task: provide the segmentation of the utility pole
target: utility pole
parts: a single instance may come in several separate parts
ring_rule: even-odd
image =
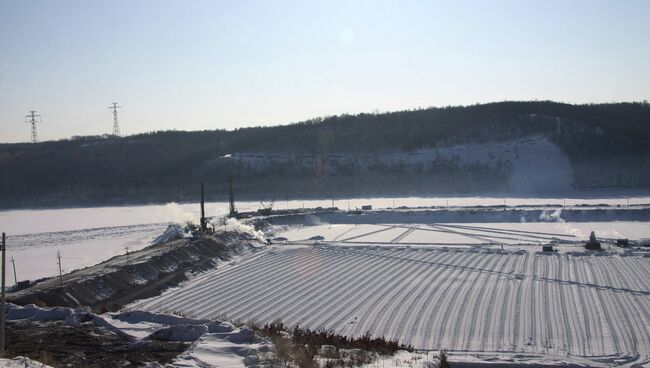
[[[201,181],[201,201],[200,205],[201,213],[200,223],[201,233],[203,236],[207,231],[207,221],[205,217],[204,195],[204,183],[205,182]]]
[[[11,261],[13,266],[14,278],[15,284],[14,282],[14,287],[17,287],[17,277],[16,270],[15,261],[13,257],[11,257]]]
[[[60,288],[63,289],[62,276],[61,258],[60,251],[57,251],[57,262],[59,269],[59,270]]]
[[[117,102],[113,102],[112,104],[113,105],[108,107],[108,109],[112,109],[113,117],[113,133],[111,133],[115,136],[120,136],[120,133],[118,121],[118,112],[117,110],[122,108],[123,107],[117,105]]]
[[[237,213],[236,207],[235,206],[235,202],[233,184],[233,179],[232,174],[229,178],[229,216],[232,217],[236,217]]]
[[[0,324],[0,353],[4,358],[5,346],[5,268],[6,270],[5,263],[6,239],[5,232],[2,233],[1,254],[2,269],[1,278],[1,289]]]
[[[33,110],[29,114],[25,116],[25,122],[29,124],[31,124],[31,139],[32,143],[37,143],[38,141],[36,126],[36,123],[40,123],[41,121],[41,116],[35,113],[37,112]]]
[[[127,266],[130,266],[131,264],[129,253],[129,248],[127,247],[125,247],[126,257],[126,262]]]

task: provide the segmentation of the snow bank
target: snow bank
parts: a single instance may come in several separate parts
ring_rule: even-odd
[[[10,359],[0,358],[0,367],[9,368],[52,368],[52,367],[26,357],[20,356]]]
[[[187,324],[177,324],[160,329],[151,334],[150,338],[155,340],[170,341],[184,341],[188,342],[195,341],[209,330],[206,325]]]
[[[43,321],[64,321],[68,324],[75,325],[83,321],[92,320],[92,314],[89,307],[81,307],[74,309],[62,307],[42,308],[32,304],[24,306],[18,306],[9,302],[6,307],[7,309],[6,316],[7,320],[20,320]]]
[[[148,312],[144,311],[129,311],[116,314],[112,314],[110,315],[112,319],[116,319],[125,322],[135,324],[135,323],[146,322],[172,326],[180,324],[206,324],[211,322],[208,320],[199,320],[168,314]]]
[[[111,313],[98,316],[91,313],[89,308],[66,308],[62,307],[42,308],[35,305],[19,306],[9,303],[6,307],[7,320],[61,321],[74,327],[82,322],[91,322],[110,331],[134,340],[137,345],[147,339],[169,341],[197,342],[177,359],[172,366],[196,367],[214,366],[225,367],[243,367],[255,364],[260,361],[259,355],[274,350],[271,341],[261,337],[253,330],[246,326],[238,328],[227,322],[212,322],[208,320],[192,319],[168,314],[139,311],[132,311],[120,313]],[[47,366],[23,357],[17,357],[13,359],[0,359],[0,367],[19,368],[49,368]],[[143,331],[134,335],[134,331]]]
[[[237,328],[232,324],[228,322],[213,322],[208,325],[209,332],[212,333],[220,333],[231,332]]]
[[[154,245],[165,243],[176,239],[180,239],[187,236],[184,230],[181,226],[176,224],[173,224],[168,226],[164,233],[154,239],[152,243]]]

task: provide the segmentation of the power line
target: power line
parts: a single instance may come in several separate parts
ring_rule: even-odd
[[[37,112],[33,110],[29,114],[25,116],[25,122],[31,124],[31,139],[32,143],[37,143],[38,141],[36,126],[37,121],[39,124],[41,121],[41,116],[37,114],[34,114]]]
[[[122,107],[117,105],[117,102],[113,102],[111,107],[110,105],[108,108],[113,110],[113,135],[115,136],[119,136],[120,134],[119,126],[118,121],[118,113],[117,109],[121,109]]]

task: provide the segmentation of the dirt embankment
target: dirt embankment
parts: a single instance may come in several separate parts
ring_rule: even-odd
[[[148,340],[135,345],[132,340],[122,335],[113,333],[90,322],[74,326],[67,325],[61,321],[38,322],[26,321],[11,321],[7,323],[7,349],[5,353],[6,357],[25,356],[39,361],[53,367],[90,367],[97,368],[141,366],[146,366],[151,362],[162,364],[170,363],[176,356],[186,350],[189,344],[181,342]]]
[[[139,251],[115,257],[97,265],[63,275],[62,284],[58,277],[47,279],[27,289],[8,294],[7,300],[18,305],[35,304],[41,306],[65,306],[69,307],[88,306],[99,312],[114,311],[135,300],[156,296],[166,289],[188,279],[188,275],[215,267],[215,262],[219,260],[227,260],[234,254],[251,245],[254,241],[244,234],[229,232],[213,237],[196,240],[180,239],[148,247]]]

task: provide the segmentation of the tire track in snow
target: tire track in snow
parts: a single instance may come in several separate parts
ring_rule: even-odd
[[[438,229],[440,231],[459,235],[483,242],[489,244],[497,244],[504,245],[504,243],[498,242],[487,238],[472,234],[470,234],[454,230],[442,227],[445,225],[435,223],[425,225],[434,229]]]
[[[200,295],[202,291],[210,290],[213,279],[217,278],[221,276],[227,279],[233,275],[242,272],[243,268],[235,267],[231,265],[227,265],[223,267],[199,276],[189,282],[181,288],[167,292],[156,298],[142,301],[142,302],[135,304],[135,307],[145,309],[153,308],[153,304],[159,304],[164,303],[170,300],[183,301],[188,297],[198,294]],[[259,273],[263,272],[261,267],[262,263],[258,256],[252,262],[258,265],[260,270]],[[274,254],[274,258],[279,259],[283,257],[283,255],[279,253]],[[175,306],[185,307],[188,303],[176,303]]]
[[[499,292],[495,293],[498,301],[500,301],[499,306],[495,311],[493,323],[494,323],[494,331],[496,331],[496,341],[499,347],[494,347],[495,350],[503,350],[502,347],[504,341],[505,331],[510,331],[506,329],[506,323],[509,319],[507,313],[511,307],[509,295],[510,295],[510,283],[507,276],[498,275],[497,279],[504,283],[503,287],[498,288]]]
[[[396,321],[401,318],[407,300],[416,292],[416,288],[402,287],[398,287],[390,294],[381,298],[386,301],[376,314],[384,316],[379,323],[373,326],[373,330],[380,335],[385,336],[390,339],[400,338],[393,334]],[[409,271],[412,273],[405,282],[411,284],[422,284],[428,275],[433,272],[433,268],[418,268],[420,269]]]
[[[452,351],[492,351],[579,356],[604,364],[614,364],[616,359],[633,365],[649,360],[650,293],[644,293],[645,281],[637,278],[650,275],[650,265],[644,257],[607,254],[577,256],[556,254],[540,255],[530,252],[479,252],[468,250],[428,250],[381,247],[343,247],[318,245],[310,247],[287,246],[264,251],[235,265],[228,265],[202,275],[175,290],[135,305],[149,310],[181,312],[209,318],[230,313],[244,319],[252,319],[296,321],[309,328],[329,327],[340,333],[359,334],[369,330],[373,335],[383,334],[419,348],[446,348]],[[294,270],[294,262],[314,273],[306,276]]]
[[[402,266],[394,262],[391,263],[381,258],[375,260],[375,262],[367,262],[369,265],[369,273],[363,276],[363,278],[359,280],[355,280],[350,284],[355,286],[354,287],[342,288],[333,295],[327,295],[321,303],[320,305],[326,310],[333,309],[333,306],[341,305],[345,304],[345,301],[355,297],[365,286],[367,281],[371,282],[378,279],[378,276],[387,271],[392,271]],[[318,313],[311,313],[310,316],[318,316]],[[336,251],[332,249],[325,249],[325,251]],[[311,324],[308,318],[305,323]],[[318,323],[319,328],[324,326]]]
[[[384,316],[390,313],[389,307],[395,300],[395,296],[405,291],[404,285],[416,278],[420,274],[415,274],[412,268],[407,264],[403,264],[399,271],[400,276],[395,278],[391,284],[387,287],[383,288],[370,299],[368,299],[366,304],[370,306],[370,307],[364,311],[371,317],[376,316]],[[358,333],[363,333],[370,330],[371,325],[377,325],[382,326],[386,319],[387,318],[381,318],[378,324],[371,318],[363,318],[361,323],[357,326],[353,326]],[[423,258],[427,255],[423,255]]]
[[[270,274],[266,265],[272,261],[286,263],[287,253],[281,252],[277,260],[262,259],[254,264],[246,263],[244,267],[238,268],[238,272],[224,284],[222,279],[216,278],[206,282],[200,287],[196,289],[191,298],[189,295],[178,295],[180,301],[173,308],[183,308],[188,310],[195,315],[200,315],[209,309],[214,309],[214,298],[211,293],[216,291],[221,295],[229,295],[229,303],[225,305],[219,303],[220,309],[220,314],[225,314],[232,318],[237,318],[227,312],[231,305],[237,303],[241,303],[242,298],[251,293],[265,288],[265,283],[272,282],[281,282],[294,276],[282,269],[276,267]],[[320,258],[318,254],[310,251],[306,248],[300,248],[298,251],[302,252],[305,257],[303,266],[312,266],[320,263]],[[263,276],[263,282],[255,283],[252,288],[244,287],[247,283],[246,279],[256,280]]]
[[[317,273],[311,273],[311,268],[305,268],[296,272],[291,269],[286,269],[289,262],[285,262],[284,268],[279,267],[286,276],[279,281],[275,281],[260,285],[259,291],[245,289],[243,298],[238,299],[237,305],[231,305],[227,307],[228,311],[234,315],[240,315],[245,313],[249,304],[253,302],[252,298],[264,308],[273,307],[282,300],[273,296],[283,290],[277,290],[278,286],[282,289],[290,288],[293,291],[285,301],[289,302],[307,288],[320,280],[329,278],[334,276],[339,268],[344,265],[352,259],[361,261],[360,257],[355,257],[347,254],[342,257],[338,257],[317,249],[312,248],[309,252],[317,255]],[[321,263],[325,264],[321,269]],[[270,303],[263,301],[270,300]],[[330,262],[327,260],[335,260]]]
[[[523,312],[522,302],[525,297],[525,291],[524,286],[529,280],[516,278],[514,281],[518,285],[516,292],[514,303],[514,311],[511,320],[514,320],[513,335],[509,345],[514,351],[516,346],[520,346],[520,337],[525,335],[523,322],[522,324]],[[530,258],[530,252],[525,252],[522,264],[520,270],[517,274],[522,275],[527,271]],[[495,347],[494,350],[498,350]]]
[[[467,304],[473,308],[469,311],[470,320],[469,327],[461,325],[461,331],[469,330],[466,335],[461,335],[465,340],[462,345],[465,350],[473,350],[472,342],[478,341],[480,345],[480,340],[476,338],[476,335],[481,335],[480,328],[477,333],[477,325],[479,325],[479,321],[483,321],[483,317],[485,309],[490,307],[488,303],[483,302],[483,300],[485,293],[492,285],[496,281],[497,283],[501,276],[495,276],[485,272],[485,278],[482,283],[478,283],[475,286],[479,288],[478,294],[475,298],[475,293],[472,293],[472,297]],[[514,260],[514,257],[504,257],[497,253],[491,257],[496,258],[492,268],[495,269],[502,269],[507,259]],[[453,340],[455,343],[459,337],[455,335]],[[469,318],[465,317],[464,316],[463,321],[469,320]],[[458,344],[456,342],[454,346]]]
[[[250,298],[254,298],[260,300],[272,300],[262,305],[251,317],[253,321],[268,321],[275,316],[281,315],[279,311],[286,311],[291,310],[291,314],[299,320],[300,314],[291,307],[300,305],[309,299],[309,295],[332,289],[331,285],[346,277],[350,278],[352,276],[341,271],[342,269],[355,268],[365,264],[369,266],[361,257],[348,257],[346,258],[341,258],[345,261],[336,263],[319,273],[319,277],[304,277],[301,283],[281,284],[281,288],[291,288],[292,292],[291,296],[287,298],[271,298],[280,290],[277,290],[280,284],[270,285],[266,292],[255,295],[250,295]],[[243,313],[243,311],[237,310],[233,312],[238,314]]]
[[[325,299],[320,295],[314,295],[311,299],[304,298],[311,301],[307,303],[303,303],[298,309],[293,311],[296,316],[309,315],[315,315],[318,311],[330,308],[330,304],[340,304],[355,294],[368,280],[372,280],[382,272],[381,267],[377,267],[377,263],[367,262],[363,261],[363,267],[358,270],[362,277],[357,280],[349,280],[350,284],[356,285],[356,287],[343,288],[339,286],[334,293],[329,293]],[[338,283],[338,285],[347,285],[339,280],[342,278],[350,278],[354,276],[347,273],[341,272],[340,278],[329,283]],[[312,294],[319,294],[319,289],[314,289]],[[298,320],[294,323],[303,324],[304,320]]]
[[[462,299],[458,303],[458,310],[457,317],[453,319],[454,323],[451,331],[450,342],[449,346],[464,346],[464,343],[458,344],[458,336],[461,330],[465,331],[468,327],[467,321],[471,320],[470,326],[474,321],[472,317],[476,318],[475,309],[477,306],[475,303],[477,295],[481,290],[485,290],[485,278],[490,275],[486,272],[477,274],[476,280],[468,282],[469,288],[466,293],[462,295]],[[485,255],[486,262],[483,267],[489,269],[493,269],[493,264],[497,259],[491,255]],[[469,340],[472,336],[466,336]]]
[[[579,350],[573,353],[576,355],[585,356],[587,350],[585,338],[587,331],[584,322],[584,305],[579,293],[580,284],[576,283],[573,284],[568,284],[569,293],[575,306],[574,311],[574,315],[571,317],[578,329],[576,334],[581,342],[578,345]],[[568,280],[578,280],[577,275],[577,262],[576,257],[568,256],[569,263],[568,264]]]
[[[399,306],[397,309],[394,317],[390,319],[390,323],[387,332],[383,335],[392,337],[409,336],[403,331],[411,329],[409,324],[412,320],[414,305],[417,306],[417,299],[425,299],[420,296],[425,294],[425,290],[431,287],[436,282],[432,282],[444,269],[440,267],[436,268],[432,267],[427,269],[427,274],[424,280],[416,287],[409,292],[407,297],[399,299]],[[435,255],[427,254],[429,259]]]
[[[641,323],[637,321],[633,321],[628,317],[632,315],[644,318],[648,313],[647,309],[641,304],[636,303],[637,298],[647,298],[647,295],[637,295],[629,293],[622,293],[613,299],[617,306],[617,310],[622,314],[625,320],[625,324],[629,329],[621,331],[629,338],[629,348],[628,355],[632,356],[639,353],[637,340],[641,340],[640,342],[642,346],[648,346],[650,338],[649,339],[650,332],[647,327],[647,324]],[[635,280],[634,275],[628,273],[629,270],[625,267],[613,267],[615,268],[604,267],[607,272],[603,273],[609,282],[617,282],[621,284],[625,284],[625,280],[630,280],[626,278],[631,276],[631,280]],[[644,359],[647,363],[650,359],[648,350],[646,349]],[[634,308],[635,303],[640,309]]]
[[[390,241],[390,243],[398,243],[407,236],[414,232],[417,229],[422,225],[419,224],[411,227],[407,226],[399,226],[402,227],[407,227],[408,229]]]
[[[366,290],[363,296],[359,296],[357,301],[351,305],[346,305],[336,306],[329,311],[325,316],[316,316],[313,318],[320,318],[316,322],[312,322],[315,326],[327,328],[330,324],[336,326],[341,325],[340,321],[349,320],[352,314],[362,314],[359,312],[364,311],[369,317],[364,320],[372,320],[373,315],[366,310],[368,305],[374,305],[388,289],[401,282],[404,278],[408,276],[405,271],[409,266],[408,262],[393,262],[393,268],[390,273],[399,275],[398,277],[388,278],[379,278],[374,280],[370,287],[372,287],[371,291]],[[345,330],[351,333],[360,329],[358,326],[345,326]],[[359,333],[364,333],[364,330]]]
[[[576,329],[572,319],[569,319],[567,309],[572,308],[569,304],[570,299],[565,295],[566,291],[566,288],[559,287],[560,309],[565,338],[564,350],[567,355],[573,353],[573,348],[578,345]],[[569,276],[565,272],[565,267],[562,267],[562,258],[559,259],[557,275],[561,279],[565,279]],[[558,255],[558,257],[565,257],[562,255]]]
[[[459,309],[464,307],[457,302],[457,298],[462,295],[465,296],[474,285],[476,280],[480,275],[480,273],[474,273],[469,277],[465,277],[461,280],[462,285],[459,289],[455,291],[451,297],[447,308],[445,308],[442,326],[438,331],[441,334],[437,337],[447,345],[445,346],[455,346],[451,344],[453,335],[453,331],[460,322],[459,313]],[[479,268],[483,269],[489,260],[489,257],[475,257],[479,259]]]
[[[605,305],[603,311],[606,321],[607,335],[609,337],[610,343],[614,345],[614,352],[610,352],[606,350],[602,353],[606,355],[614,354],[623,351],[620,341],[620,336],[624,334],[620,331],[620,327],[618,323],[613,323],[610,311],[615,311],[616,306],[614,301],[611,298],[613,293],[607,290],[597,289],[597,293],[599,294],[599,299],[604,302]],[[597,271],[602,271],[596,273],[598,278],[607,283],[610,278],[609,274],[610,270],[601,268]],[[608,347],[610,344],[606,344]]]
[[[347,230],[337,236],[333,239],[333,241],[337,241],[342,237],[352,231],[358,227],[358,226],[356,223],[355,225],[351,227]]]
[[[394,225],[396,226],[388,226],[384,228],[357,235],[339,240],[337,241],[343,243],[352,240],[360,238],[367,236],[376,234],[390,230],[395,228],[398,226]]]
[[[408,307],[412,312],[404,315],[404,316],[398,325],[403,327],[395,334],[402,336],[407,336],[408,338],[405,342],[406,344],[415,345],[419,343],[417,331],[418,327],[422,325],[427,316],[424,315],[426,308],[431,302],[432,299],[436,294],[442,282],[438,282],[440,278],[447,270],[445,267],[437,267],[434,274],[431,275],[430,282],[426,282],[427,288],[418,295],[424,295],[425,297],[416,298],[419,296],[414,294],[415,299],[411,303],[413,304],[412,308],[409,303],[403,303],[404,307]],[[436,252],[431,255],[432,258],[439,257],[447,258],[451,257],[451,252]]]
[[[540,286],[542,295],[541,299],[541,303],[544,307],[544,314],[542,318],[545,333],[542,337],[544,352],[548,354],[550,349],[554,346],[553,341],[554,334],[553,333],[553,322],[555,319],[551,297],[552,291],[549,294],[549,288],[552,287],[551,283],[542,283]],[[549,265],[549,261],[550,255],[542,255],[542,269],[545,278],[550,278]]]
[[[595,317],[593,310],[592,300],[590,300],[588,291],[585,286],[579,285],[577,289],[577,293],[581,301],[583,316],[583,321],[585,328],[585,333],[582,337],[589,337],[591,340],[596,333],[593,321]],[[588,283],[585,267],[586,267],[584,259],[580,259],[576,264],[576,269],[580,284],[584,284]],[[594,355],[592,344],[585,344],[586,350],[585,355]]]
[[[460,252],[454,252],[453,259],[461,257],[461,263],[460,267],[452,268],[449,275],[443,278],[441,285],[441,294],[436,295],[435,302],[429,305],[425,313],[426,316],[431,316],[427,325],[423,324],[419,326],[417,335],[422,336],[420,340],[424,342],[424,346],[429,346],[435,349],[439,349],[443,347],[439,339],[438,334],[440,322],[442,315],[443,306],[446,306],[446,295],[452,290],[452,286],[455,280],[463,271],[467,266],[472,265],[478,262],[477,257],[463,257],[464,254]]]
[[[446,224],[443,226],[449,227],[470,230],[499,233],[510,235],[514,235],[521,234],[526,237],[537,238],[545,240],[551,240],[558,237],[565,237],[573,239],[577,238],[573,235],[567,234],[563,234],[540,232],[529,231],[509,229],[505,229],[484,227],[467,225],[452,224]]]
[[[422,329],[426,322],[428,322],[431,316],[427,313],[434,304],[432,302],[438,295],[439,290],[442,288],[443,282],[440,282],[449,270],[444,267],[438,267],[438,272],[430,284],[433,286],[426,295],[426,298],[421,298],[417,305],[412,309],[416,312],[412,314],[407,325],[411,327],[405,330],[408,331],[407,336],[412,336],[409,343],[414,346],[419,344],[423,345],[427,342],[422,343]],[[448,258],[452,258],[455,254],[454,252],[440,251],[433,256],[442,257],[442,259],[437,262],[450,262]]]

